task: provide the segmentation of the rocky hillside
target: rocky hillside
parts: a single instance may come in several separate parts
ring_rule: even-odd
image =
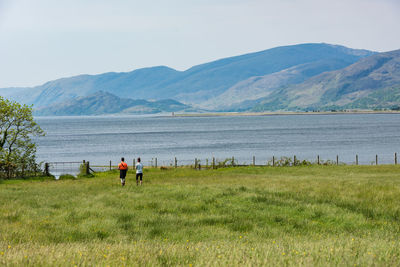
[[[258,111],[267,110],[310,110],[321,109],[325,110],[334,109],[364,109],[387,108],[400,105],[400,50],[382,53],[365,58],[343,69],[324,73],[313,77],[300,84],[289,86],[276,90],[268,96],[257,100],[252,110]]]

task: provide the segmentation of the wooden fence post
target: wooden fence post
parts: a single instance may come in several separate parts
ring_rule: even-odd
[[[135,168],[136,163],[135,165],[136,162],[134,157],[132,163],[133,161],[133,163],[132,167]]]
[[[356,155],[356,165],[358,165],[358,155]]]
[[[234,166],[235,165],[234,160],[234,156],[232,156],[232,166]]]
[[[49,163],[45,163],[45,174],[46,176],[50,176],[49,167]]]
[[[376,165],[378,165],[378,155],[376,155]]]
[[[112,168],[112,161],[110,159],[109,165],[109,169],[111,172]]]
[[[253,156],[253,166],[255,166],[255,156]]]
[[[395,165],[397,165],[397,153],[395,153]]]
[[[273,155],[272,162],[272,166],[275,167],[275,157]]]
[[[320,165],[320,157],[321,156],[317,155],[317,164]]]
[[[296,166],[296,156],[294,155],[293,159],[294,161],[293,162],[293,166]]]
[[[337,154],[336,159],[336,164],[339,165],[339,156]]]
[[[195,158],[194,165],[194,169],[197,169],[197,158]]]
[[[208,169],[209,161],[207,157],[206,162],[206,169]]]
[[[212,169],[215,169],[215,157],[213,157],[212,162]]]
[[[174,165],[176,169],[177,167],[177,158],[175,156],[174,161]]]
[[[157,168],[157,158],[155,158],[155,168]]]
[[[86,175],[89,175],[90,173],[90,165],[88,160],[86,163]]]

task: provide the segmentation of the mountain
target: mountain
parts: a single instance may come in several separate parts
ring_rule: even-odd
[[[152,90],[152,88],[157,87],[158,83],[168,78],[174,77],[178,72],[170,68],[164,67],[154,67],[141,69],[126,73],[106,73],[98,75],[81,75],[68,78],[64,78],[48,82],[42,85],[31,88],[12,88],[0,89],[0,93],[2,96],[4,91],[14,100],[23,103],[32,104],[36,107],[41,107],[63,102],[67,100],[81,96],[87,96],[99,91],[109,92],[121,97],[136,98],[148,98],[147,90]],[[14,90],[15,94],[10,93]]]
[[[329,58],[323,60],[302,64],[270,74],[262,76],[257,76],[241,81],[230,88],[220,95],[209,100],[200,105],[204,108],[225,111],[238,110],[246,108],[246,103],[252,103],[252,101],[268,96],[275,91],[275,90],[286,86],[303,82],[309,78],[327,71],[336,70],[343,68],[349,65],[347,61]]]
[[[305,110],[354,109],[364,109],[387,108],[400,105],[400,50],[397,50],[388,52],[376,54],[361,60],[343,69],[324,73],[310,78],[304,82],[296,85],[289,86],[276,90],[268,96],[255,101],[255,106],[251,109],[255,111],[272,110]]]
[[[175,112],[190,108],[190,107],[174,100],[169,99],[157,101],[148,101],[139,99],[135,100],[126,98],[122,98],[106,92],[101,91],[88,96],[71,99],[59,104],[53,104],[53,105],[35,110],[34,114],[37,116],[44,116],[49,115],[53,116],[68,115],[91,115],[114,114],[145,114],[165,112]]]
[[[258,97],[265,97],[266,93],[260,93],[264,88],[260,79],[266,79],[265,84],[269,84],[270,79],[280,79],[279,75],[283,76],[282,81],[276,81],[277,86],[282,86],[305,80],[312,74],[318,74],[324,71],[342,68],[375,53],[370,51],[352,49],[341,46],[326,44],[302,44],[296,45],[279,47],[248,54],[222,59],[193,67],[185,71],[179,71],[163,66],[135,70],[127,73],[108,73],[97,75],[83,75],[51,81],[39,86],[28,88],[8,88],[0,89],[0,95],[13,99],[22,103],[33,104],[35,108],[45,107],[57,103],[61,103],[77,97],[88,96],[99,91],[108,92],[122,98],[146,99],[150,100],[173,99],[184,103],[200,105],[204,103],[212,108],[212,99],[231,89],[235,92],[235,87],[242,86],[238,83],[248,80],[246,83],[253,88],[249,93],[241,93],[248,96],[254,94]],[[231,98],[222,97],[226,102]],[[254,100],[253,96],[244,100]],[[275,74],[286,70],[287,73]],[[238,102],[232,97],[233,104]],[[267,90],[277,89],[272,87]],[[274,76],[265,77],[274,74]]]

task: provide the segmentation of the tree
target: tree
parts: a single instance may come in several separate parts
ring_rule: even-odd
[[[25,172],[36,171],[37,167],[36,158],[36,146],[32,140],[32,136],[44,136],[44,132],[36,122],[34,121],[31,106],[23,105],[16,102],[5,99],[0,96],[0,169],[7,179],[16,176],[19,172],[23,176]]]

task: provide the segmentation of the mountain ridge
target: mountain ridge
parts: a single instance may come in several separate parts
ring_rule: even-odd
[[[152,100],[159,100],[168,98],[189,104],[198,105],[222,94],[236,84],[252,77],[269,75],[298,65],[323,60],[339,60],[349,65],[357,61],[361,58],[376,53],[371,51],[352,49],[337,45],[321,44],[298,44],[300,45],[284,46],[222,59],[194,66],[184,71],[178,71],[165,66],[152,67],[134,70],[130,72],[111,72],[95,75],[81,75],[50,81],[42,85],[29,88],[6,88],[0,89],[0,95],[6,95],[14,100],[28,104],[33,104],[35,108],[45,107],[57,103],[61,103],[70,99],[89,95],[99,91],[104,91],[122,97]],[[14,94],[7,91],[14,91]]]

